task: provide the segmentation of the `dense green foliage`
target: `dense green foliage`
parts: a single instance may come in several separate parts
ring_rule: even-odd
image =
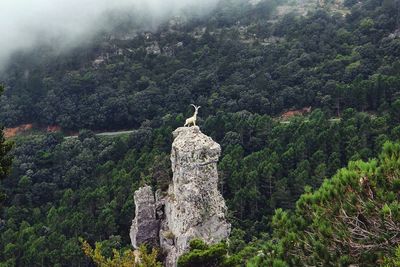
[[[102,247],[101,243],[96,242],[94,250],[86,241],[82,241],[82,247],[85,254],[92,259],[96,266],[103,267],[162,267],[161,263],[157,261],[157,257],[158,253],[157,249],[153,248],[150,254],[145,246],[143,245],[138,249],[139,253],[135,253],[133,249],[128,249],[121,252],[113,248],[113,258],[108,258],[103,255]]]
[[[12,162],[12,158],[10,154],[10,152],[12,148],[12,143],[10,142],[6,142],[6,141],[3,134],[3,129],[1,125],[0,126],[0,182],[9,174],[11,167]],[[5,200],[6,196],[0,188],[0,230],[4,221],[1,220],[2,216],[1,216],[3,201]],[[3,87],[0,83],[0,97],[3,92]]]
[[[337,169],[347,164],[348,160],[366,159],[378,153],[384,141],[390,137],[398,139],[388,117],[371,117],[365,114],[347,110],[344,114],[340,122],[328,120],[320,111],[314,111],[307,120],[303,119],[294,120],[289,124],[282,124],[265,117],[240,113],[231,116],[225,115],[205,121],[205,127],[215,122],[215,132],[211,131],[213,137],[219,132],[226,132],[221,142],[225,148],[222,159],[219,166],[222,192],[228,204],[229,210],[233,212],[234,218],[233,222],[239,225],[252,235],[266,230],[268,218],[276,208],[293,208],[295,202],[303,191],[305,184],[315,188],[319,187],[325,178],[332,176]]]
[[[9,154],[10,151],[12,147],[12,143],[5,140],[2,131],[1,127],[0,129],[0,180],[3,179],[9,174],[12,160]]]
[[[396,250],[394,254],[395,255],[388,256],[390,257],[385,258],[384,265],[386,267],[393,267],[400,266],[400,245]]]
[[[2,131],[3,129],[1,125],[0,126],[0,180],[4,179],[9,173],[11,165],[11,161],[12,159],[9,154],[10,151],[12,147],[12,145],[10,142],[6,142]],[[0,97],[2,94],[4,89],[2,85],[0,83]]]
[[[375,266],[382,263],[385,256],[394,255],[397,247],[400,243],[399,233],[400,229],[400,144],[386,143],[378,159],[367,162],[359,161],[349,163],[347,169],[342,169],[330,180],[326,180],[320,188],[314,192],[309,191],[300,197],[293,215],[278,209],[272,220],[273,234],[274,241],[279,240],[274,244],[270,243],[270,248],[266,252],[276,251],[273,257],[257,257],[256,261],[260,264],[269,266],[274,258],[279,258],[286,261],[290,266],[346,266],[350,264],[358,264],[362,266]]]
[[[207,266],[212,267],[225,265],[227,250],[225,244],[221,243],[211,246],[211,247],[204,243],[203,241],[194,239],[196,240],[191,240],[190,247],[191,252],[179,258],[178,265],[180,267],[198,267]]]
[[[246,110],[253,113],[275,115],[288,108],[309,106],[322,108],[332,115],[337,115],[348,106],[361,111],[372,111],[385,108],[398,96],[400,43],[398,38],[388,38],[398,25],[398,2],[394,0],[368,0],[350,7],[352,12],[345,17],[319,9],[306,17],[286,16],[273,23],[275,1],[262,1],[254,7],[246,1],[226,0],[210,15],[170,27],[166,25],[150,36],[142,34],[130,40],[106,39],[100,36],[97,45],[81,48],[56,60],[41,49],[32,55],[21,55],[15,58],[9,69],[3,76],[9,89],[0,101],[0,120],[8,126],[24,123],[37,123],[41,125],[59,125],[66,129],[114,129],[140,126],[145,120],[152,120],[155,125],[160,125],[161,119],[169,113],[174,117],[178,114],[189,112],[189,103],[195,103],[203,107],[201,116],[205,118],[220,111],[231,112]],[[99,65],[92,62],[102,55],[105,61]],[[155,43],[160,46],[161,54],[153,54]],[[205,34],[199,34],[204,26]]]
[[[123,138],[100,138],[87,131],[82,131],[79,138],[63,139],[61,135],[51,134],[44,136],[21,137],[14,151],[15,158],[12,175],[2,183],[9,197],[5,211],[6,224],[0,236],[0,260],[7,260],[9,265],[25,266],[34,261],[48,265],[73,263],[77,265],[86,263],[77,238],[82,237],[90,242],[103,240],[105,248],[122,247],[129,245],[128,232],[134,211],[132,192],[144,182],[165,190],[170,178],[169,151],[171,143],[171,131],[175,127],[174,122],[169,122],[167,126],[154,130],[142,128]],[[235,242],[248,242],[255,236],[260,236],[260,232],[270,230],[268,223],[276,208],[293,208],[305,185],[317,188],[322,182],[350,159],[366,159],[376,154],[383,142],[391,137],[398,138],[390,123],[390,117],[372,117],[366,114],[347,110],[341,121],[329,121],[320,110],[313,112],[309,118],[300,118],[284,124],[273,121],[270,117],[243,113],[223,114],[210,118],[204,122],[204,130],[223,145],[223,155],[219,165],[222,192],[227,201],[231,222],[237,228]],[[239,243],[235,252],[244,246]]]
[[[382,218],[397,225],[398,215],[398,145],[387,144],[378,160],[367,161],[377,155],[387,140],[400,140],[400,83],[399,74],[400,38],[388,37],[399,25],[399,1],[391,0],[344,1],[350,11],[345,17],[320,8],[303,17],[290,14],[274,21],[273,8],[278,2],[262,1],[256,6],[233,0],[224,2],[209,17],[194,19],[170,29],[166,26],[150,36],[140,35],[130,40],[110,40],[60,56],[57,61],[37,50],[40,60],[34,56],[20,55],[2,76],[8,87],[0,102],[0,121],[9,126],[32,121],[40,125],[61,125],[65,130],[137,128],[132,134],[113,138],[96,136],[90,131],[81,131],[78,138],[65,138],[60,134],[19,136],[15,141],[13,171],[1,184],[0,190],[8,194],[0,222],[0,266],[87,266],[91,264],[81,249],[80,238],[100,244],[104,258],[112,257],[113,249],[124,250],[130,245],[128,232],[134,212],[133,191],[143,184],[150,184],[156,189],[166,190],[171,177],[169,156],[172,130],[182,125],[192,102],[202,106],[199,123],[202,131],[221,144],[223,153],[218,168],[220,172],[220,188],[228,205],[229,219],[234,228],[229,242],[209,246],[194,242],[190,253],[180,260],[181,266],[232,266],[249,261],[249,266],[298,266],[302,264],[329,266],[354,260],[367,264],[386,264],[393,267],[399,261],[395,251],[396,242],[384,245],[392,233],[387,224],[384,233],[368,228],[374,235],[359,244],[370,245],[371,240],[377,240],[378,248],[350,253],[352,232],[344,223],[342,209],[352,219],[361,214],[381,223]],[[276,116],[285,110],[313,106],[312,113],[283,122]],[[154,54],[146,51],[156,41],[162,48],[174,46],[173,53]],[[0,165],[9,166],[10,158],[0,154]],[[99,55],[109,54],[100,65],[92,63]],[[336,174],[337,170],[347,165],[350,160],[349,167]],[[0,135],[0,149],[4,140]],[[197,33],[203,26],[204,34]]]
[[[333,178],[325,181],[319,189],[314,192],[310,188],[300,197],[293,212],[277,209],[271,223],[273,231],[271,237],[264,237],[258,241],[241,248],[237,249],[237,235],[233,234],[231,238],[233,244],[228,246],[224,243],[208,246],[196,240],[188,253],[184,254],[180,259],[180,266],[239,266],[245,263],[249,266],[348,266],[352,264],[363,266],[399,266],[400,222],[400,143],[387,143],[383,145],[383,150],[378,159],[374,159],[366,162],[360,160],[350,162],[347,168],[340,169]]]
[[[15,158],[12,175],[2,183],[9,197],[6,202],[7,206],[4,213],[6,221],[0,235],[0,261],[5,261],[7,266],[55,266],[78,266],[90,262],[83,256],[78,237],[91,241],[102,241],[102,247],[107,251],[106,256],[111,256],[112,249],[129,245],[129,229],[134,209],[132,192],[138,188],[142,177],[143,181],[161,172],[153,162],[162,163],[163,155],[158,149],[150,150],[153,141],[162,144],[163,140],[152,138],[148,130],[142,129],[123,140],[100,140],[89,132],[82,132],[78,138],[63,139],[61,135],[30,136],[25,140],[18,140],[14,153]],[[163,168],[168,177],[169,168]],[[132,149],[127,151],[128,144]]]

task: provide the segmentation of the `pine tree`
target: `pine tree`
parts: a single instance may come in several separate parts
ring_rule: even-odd
[[[262,264],[271,265],[275,259],[286,261],[290,266],[347,266],[351,264],[358,264],[362,266],[377,266],[386,261],[386,266],[394,266],[398,260],[398,253],[396,249],[400,244],[400,238],[398,234],[400,230],[400,197],[399,193],[400,185],[400,144],[387,142],[383,145],[383,150],[378,159],[374,159],[367,162],[360,161],[350,162],[347,168],[341,169],[331,180],[326,180],[318,190],[313,193],[309,187],[296,203],[296,210],[292,213],[278,209],[272,219],[273,241],[266,245],[265,255],[272,255]],[[263,260],[256,257],[254,261]]]

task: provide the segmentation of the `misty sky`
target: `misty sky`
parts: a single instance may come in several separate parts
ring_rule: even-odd
[[[62,43],[62,47],[58,48],[64,49],[88,40],[99,30],[103,29],[112,28],[111,22],[107,19],[109,12],[118,12],[122,11],[133,16],[143,16],[152,23],[149,28],[155,26],[159,23],[172,16],[179,15],[182,10],[189,9],[198,14],[205,13],[214,7],[218,0],[0,0],[0,68],[6,63],[12,53],[22,49],[29,52],[29,49],[41,43],[48,43],[57,40]]]

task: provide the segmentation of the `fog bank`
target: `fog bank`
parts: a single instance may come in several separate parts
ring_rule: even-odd
[[[153,28],[171,17],[179,15],[186,10],[198,15],[205,14],[213,8],[219,0],[100,0],[0,0],[0,68],[4,67],[12,54],[21,50],[26,51],[40,44],[47,44],[56,45],[60,49],[67,49],[89,39],[100,30],[111,29],[116,21],[109,18],[111,13],[115,19],[120,14],[137,19],[144,19],[149,28]]]

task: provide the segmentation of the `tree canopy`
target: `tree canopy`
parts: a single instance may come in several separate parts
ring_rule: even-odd
[[[6,87],[0,99],[0,122],[8,127],[30,122],[37,128],[59,126],[66,132],[80,133],[76,138],[62,133],[44,133],[38,130],[14,138],[15,147],[0,132],[0,186],[4,207],[0,212],[0,266],[89,266],[93,264],[81,248],[81,238],[87,241],[86,252],[95,253],[98,244],[98,261],[113,260],[113,248],[122,256],[130,257],[129,229],[134,212],[133,192],[144,183],[166,192],[171,178],[169,154],[172,140],[171,131],[184,124],[184,119],[192,114],[190,103],[202,106],[197,117],[201,130],[222,145],[222,153],[218,167],[221,191],[226,201],[233,230],[229,242],[211,245],[195,242],[190,252],[180,260],[182,266],[207,264],[218,266],[248,265],[253,266],[335,266],[358,262],[367,266],[396,266],[399,260],[398,228],[400,111],[400,64],[399,5],[397,0],[344,1],[344,5],[337,5],[337,1],[319,1],[320,7],[308,9],[309,1],[304,1],[304,6],[285,1],[265,0],[261,1],[223,0],[209,16],[189,19],[184,23],[162,25],[157,31],[138,33],[133,37],[122,28],[113,30],[125,37],[120,39],[106,34],[95,37],[93,43],[56,55],[47,49],[38,48],[30,53],[16,53],[0,77]],[[133,133],[114,137],[96,136],[96,130],[134,129]]]

